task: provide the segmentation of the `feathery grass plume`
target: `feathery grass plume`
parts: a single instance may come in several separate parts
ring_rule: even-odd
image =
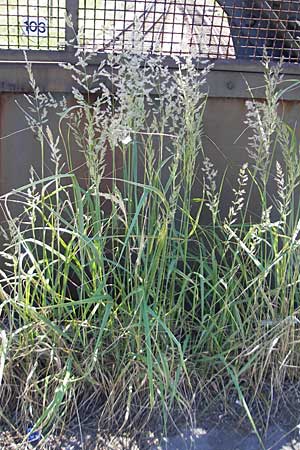
[[[279,161],[276,161],[276,173],[275,180],[277,184],[277,193],[278,197],[277,202],[277,207],[282,221],[285,225],[288,215],[292,212],[289,209],[289,202],[286,183],[285,182],[285,175],[283,171],[283,169]]]
[[[272,162],[273,139],[279,123],[278,110],[278,104],[280,96],[278,89],[278,85],[282,79],[282,63],[271,67],[268,57],[265,56],[263,62],[264,66],[265,86],[265,101],[259,102],[254,100],[246,102],[247,112],[245,123],[252,133],[249,138],[249,142],[247,148],[249,156],[254,161],[253,166],[259,175],[264,191],[265,191],[268,178],[269,178],[270,166]]]
[[[207,197],[206,205],[207,205],[212,214],[212,219],[214,224],[216,223],[219,210],[219,203],[220,197],[219,192],[217,188],[216,179],[218,173],[217,169],[215,169],[213,164],[208,157],[205,157],[203,161],[203,166],[202,170],[204,173],[204,186],[203,190]]]
[[[225,223],[231,226],[236,222],[238,213],[242,210],[245,203],[246,188],[248,180],[247,167],[248,169],[248,163],[244,163],[240,169],[237,181],[238,185],[238,189],[233,189],[234,197],[232,204],[229,208],[228,214],[225,218]]]

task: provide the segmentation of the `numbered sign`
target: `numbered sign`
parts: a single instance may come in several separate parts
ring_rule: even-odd
[[[48,23],[47,19],[40,17],[39,18],[35,17],[26,17],[22,19],[22,27],[23,33],[27,36],[38,36],[40,37],[47,36],[48,32]]]

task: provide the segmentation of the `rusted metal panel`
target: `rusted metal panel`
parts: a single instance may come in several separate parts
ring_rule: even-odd
[[[258,63],[250,65],[248,64],[226,64],[222,63],[214,66],[208,76],[208,88],[210,97],[225,98],[264,98],[264,78],[262,65]],[[72,87],[75,83],[71,76],[71,72],[64,69],[55,63],[33,63],[32,68],[36,81],[42,92],[56,92],[58,93],[71,92]],[[28,75],[24,63],[18,63],[0,62],[0,92],[9,92],[20,93],[30,92],[30,88],[28,80]],[[300,100],[300,67],[296,69],[289,66],[285,71],[284,83],[282,83],[282,87],[293,86],[293,88],[285,93],[283,99],[292,101],[295,100]],[[98,66],[92,64],[89,69],[92,73]],[[249,92],[249,86],[252,90],[252,93]]]
[[[42,92],[71,92],[72,80],[70,72],[63,69],[57,64],[53,63],[33,63],[32,68],[36,81]],[[23,93],[30,92],[29,78],[24,61],[22,62],[0,62],[0,71],[1,75],[0,80],[0,92],[6,92]]]
[[[23,113],[19,108],[17,103],[26,108],[26,102],[22,94],[2,93],[0,97],[0,125],[1,129],[0,152],[0,189],[2,193],[27,183],[30,166],[34,165],[38,171],[41,166],[41,159],[39,149],[39,144],[28,126]],[[227,167],[229,171],[236,171],[240,164],[247,159],[247,135],[244,122],[246,113],[245,99],[233,98],[218,98],[209,97],[204,122],[204,143],[206,151],[214,161],[221,172]],[[300,101],[282,102],[282,108],[285,118],[296,131],[300,139]],[[74,167],[80,167],[83,163],[83,155],[76,151],[76,147],[74,144]],[[52,93],[58,101],[65,95],[70,106],[73,102],[71,93]],[[53,131],[57,130],[57,118],[52,111],[49,116],[49,124]],[[85,177],[83,168],[80,176]],[[48,160],[46,165],[51,166]],[[233,178],[227,177],[229,181]],[[110,159],[107,164],[110,165]]]

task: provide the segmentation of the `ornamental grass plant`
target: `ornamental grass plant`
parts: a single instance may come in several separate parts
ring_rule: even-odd
[[[0,418],[20,434],[21,449],[25,442],[28,423],[44,435],[62,430],[74,417],[83,427],[89,417],[96,418],[100,430],[120,434],[125,432],[140,433],[152,426],[166,430],[178,423],[193,423],[196,414],[214,399],[222,402],[233,389],[254,429],[258,433],[251,411],[254,400],[259,399],[263,409],[271,407],[273,393],[286,381],[295,381],[299,375],[299,318],[300,216],[297,190],[300,177],[299,145],[294,131],[281,118],[277,110],[283,93],[280,67],[265,62],[266,102],[248,102],[246,125],[251,132],[248,148],[249,159],[240,169],[225,218],[220,215],[223,182],[203,146],[203,118],[207,99],[206,78],[211,66],[192,55],[180,60],[175,58],[177,69],[170,71],[164,63],[164,56],[143,55],[138,44],[119,55],[110,55],[93,73],[88,69],[93,53],[81,49],[77,51],[78,63],[63,66],[72,73],[74,105],[69,106],[65,100],[57,102],[51,94],[41,93],[35,82],[30,61],[27,66],[32,93],[27,96],[28,108],[24,113],[40,145],[43,168],[50,154],[53,175],[39,177],[33,167],[28,185],[2,196],[2,207],[7,223],[2,232],[5,243],[2,249],[0,320]],[[82,184],[71,161],[73,151],[82,151],[88,179]],[[259,216],[253,220],[249,214],[249,202],[254,191],[257,195]],[[59,127],[51,130],[48,121],[48,111],[53,109],[58,113]],[[196,198],[191,194],[197,173],[202,181]],[[201,224],[203,213],[211,217],[210,226]],[[277,184],[276,194],[270,195],[268,188],[270,182]],[[266,384],[270,387],[266,397],[263,388]],[[21,213],[14,213],[16,203]]]

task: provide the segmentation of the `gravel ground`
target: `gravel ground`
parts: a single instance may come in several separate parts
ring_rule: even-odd
[[[234,428],[233,424],[220,423],[213,425],[210,423],[203,423],[201,427],[190,429],[182,433],[168,438],[163,438],[160,444],[145,444],[141,447],[125,438],[121,439],[104,439],[94,435],[88,434],[84,435],[82,440],[80,436],[76,435],[59,439],[50,438],[44,448],[48,450],[159,450],[262,450],[257,438],[253,432],[246,431],[240,428]],[[283,428],[279,425],[271,425],[264,439],[265,450],[300,450],[300,440],[299,429],[293,430],[288,430]],[[27,445],[19,446],[11,434],[6,432],[0,435],[0,446],[1,450],[17,450],[15,449],[27,450],[35,448]]]
[[[226,407],[222,404],[217,404],[212,407],[205,414],[199,414],[196,427],[185,430],[181,429],[166,438],[152,431],[147,434],[140,435],[138,442],[127,437],[115,437],[116,433],[105,437],[98,428],[98,421],[90,417],[82,422],[82,429],[75,425],[58,437],[51,436],[46,439],[42,446],[38,445],[34,447],[27,444],[20,444],[21,440],[16,434],[11,432],[0,422],[0,450],[30,450],[35,448],[45,450],[262,450],[300,450],[300,383],[299,386],[287,386],[282,396],[278,398],[271,411],[261,411],[260,404],[251,406],[251,412],[263,441],[264,447],[261,446],[235,394],[227,398]],[[267,432],[258,424],[270,423]]]

